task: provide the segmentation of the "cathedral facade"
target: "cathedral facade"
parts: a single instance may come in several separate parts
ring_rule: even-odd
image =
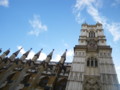
[[[85,23],[86,24],[82,24],[81,32],[79,38],[79,44],[74,47],[74,54],[72,63],[67,63],[66,61],[65,63],[67,50],[61,55],[61,59],[57,62],[53,62],[51,61],[53,53],[54,53],[54,49],[47,55],[46,59],[42,61],[38,61],[37,59],[38,59],[42,51],[42,48],[40,51],[36,53],[32,59],[28,60],[26,60],[26,59],[30,52],[32,50],[30,49],[19,58],[16,58],[22,48],[19,50],[15,52],[9,57],[6,56],[10,53],[10,49],[7,50],[0,55],[0,90],[120,90],[120,86],[118,82],[117,76],[112,58],[111,53],[112,55],[112,48],[106,44],[106,37],[105,37],[103,28],[101,23],[97,23],[94,25],[89,25]]]
[[[97,23],[96,25],[89,25],[85,23],[86,24],[82,24],[81,34],[79,38],[79,45],[76,45],[74,48],[74,58],[71,67],[66,88],[66,90],[120,90],[118,81],[114,65],[111,54],[112,54],[112,48],[106,44],[106,39],[105,37],[103,28],[101,23]]]

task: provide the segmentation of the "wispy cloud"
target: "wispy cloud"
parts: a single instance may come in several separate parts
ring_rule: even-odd
[[[119,32],[120,28],[120,23],[110,21],[107,17],[103,16],[99,11],[99,7],[102,6],[101,2],[102,3],[100,0],[76,0],[76,5],[75,3],[73,11],[76,17],[77,22],[81,24],[81,22],[82,24],[84,20],[84,16],[82,16],[82,11],[85,10],[86,10],[86,11],[91,17],[95,22],[101,22],[106,30],[107,30],[112,34],[114,42],[115,41],[116,41],[120,39],[120,30]],[[99,6],[99,2],[101,5]]]
[[[40,33],[46,31],[47,31],[47,26],[43,24],[42,23],[39,16],[38,15],[34,15],[32,20],[29,20],[30,25],[31,25],[32,29],[29,33],[28,31],[28,34],[31,35],[39,36]]]
[[[8,7],[9,5],[9,0],[0,0],[0,6]]]
[[[113,1],[112,6],[116,6],[120,4],[120,0],[114,0],[114,3]]]
[[[67,48],[69,48],[69,44],[67,43],[63,40],[62,41],[63,45]]]
[[[64,43],[64,46],[68,48],[70,46],[66,43]]]

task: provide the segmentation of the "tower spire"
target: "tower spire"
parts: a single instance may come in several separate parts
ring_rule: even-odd
[[[21,56],[20,60],[25,60],[25,57],[26,59],[32,49],[31,47],[30,50],[29,50]]]
[[[0,57],[0,59],[6,58],[4,57],[6,56],[10,53],[10,49],[9,49],[4,52],[3,53]]]
[[[17,56],[22,48],[18,50],[12,54],[9,58],[10,60],[14,60],[16,56]]]
[[[30,50],[29,49],[26,53],[22,54],[25,55],[27,57],[30,52],[32,49],[31,47]]]
[[[6,56],[10,53],[10,48],[3,53],[7,55]]]
[[[44,61],[48,63],[49,63],[52,58],[52,57],[54,50],[54,48],[47,56],[46,60]]]
[[[21,50],[22,48],[19,49],[19,50],[13,53],[13,55],[14,53],[16,57],[17,56]]]
[[[67,48],[61,57],[60,61],[58,62],[62,64],[65,62],[66,58]]]
[[[2,48],[0,48],[0,54],[2,52]]]
[[[32,59],[32,61],[36,61],[39,57],[43,49],[42,49],[37,53],[36,53]]]
[[[54,84],[56,80],[57,82],[58,77],[62,70],[64,66],[64,63],[66,59],[66,56],[67,48],[61,57],[60,61],[59,62],[56,66],[54,72],[55,72],[55,76],[52,76],[52,79],[49,79],[47,85],[47,87],[51,88],[50,89],[54,88]]]

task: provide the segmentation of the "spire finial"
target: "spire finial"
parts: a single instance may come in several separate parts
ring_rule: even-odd
[[[19,50],[23,49],[22,46]]]
[[[43,49],[42,47],[40,51],[44,50]]]
[[[29,49],[32,50],[32,48]]]
[[[2,48],[0,48],[0,54],[2,52]]]

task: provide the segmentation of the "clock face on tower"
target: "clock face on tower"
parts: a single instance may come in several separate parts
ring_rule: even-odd
[[[89,43],[90,47],[94,47],[95,45],[95,43],[93,42],[91,42]]]
[[[89,40],[88,45],[89,48],[93,48],[97,46],[97,44],[95,40]]]

